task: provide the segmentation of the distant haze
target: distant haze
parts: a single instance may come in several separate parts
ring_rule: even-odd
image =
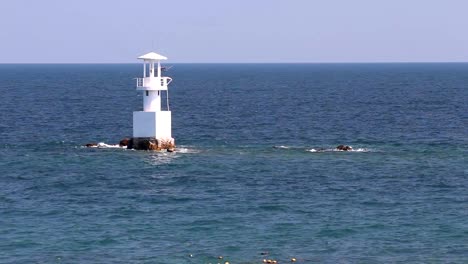
[[[0,63],[117,63],[136,62],[136,57],[152,50],[167,56],[171,62],[422,62],[468,62],[468,0],[393,0],[389,1],[369,0],[329,0],[325,1],[303,0],[241,0],[231,1],[209,0],[184,1],[180,0],[134,0],[130,1],[106,0],[10,0],[0,1]]]

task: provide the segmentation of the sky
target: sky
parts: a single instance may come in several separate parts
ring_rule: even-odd
[[[232,0],[53,0],[0,0],[0,63],[137,63],[136,57],[151,51],[165,55],[172,63],[283,63],[287,62],[308,63],[349,62],[468,62],[468,0]]]

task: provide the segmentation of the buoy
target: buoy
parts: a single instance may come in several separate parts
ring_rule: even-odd
[[[296,262],[296,258],[291,258],[291,262]]]

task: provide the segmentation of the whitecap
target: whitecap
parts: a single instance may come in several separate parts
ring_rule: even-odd
[[[189,154],[199,153],[199,151],[195,149],[186,147],[176,147],[175,151],[178,153]]]
[[[107,144],[103,142],[99,142],[97,145],[98,148],[127,148],[122,146],[121,146],[118,144]]]
[[[370,150],[366,148],[359,148],[351,150],[353,152],[370,152]]]
[[[317,152],[352,152],[370,152],[372,151],[366,148],[360,148],[348,150],[341,150],[334,148],[323,149],[319,148],[317,149],[313,148],[311,149],[307,149],[304,151],[316,153]]]
[[[370,150],[366,148],[360,148],[348,150],[340,150],[335,148],[333,149],[328,149],[327,151],[343,152],[370,152]]]
[[[282,145],[278,146],[274,146],[274,148],[283,149],[290,149],[290,147]]]
[[[145,157],[146,161],[152,165],[161,165],[170,164],[177,156],[173,154],[175,153],[161,152],[153,152],[155,153],[151,153],[151,155]]]
[[[118,144],[107,144],[103,142],[101,142],[97,143],[97,144],[93,146],[88,146],[91,148],[104,148],[102,149],[111,148],[126,148],[126,146],[121,146]]]

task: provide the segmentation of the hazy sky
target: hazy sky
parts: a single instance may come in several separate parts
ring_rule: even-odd
[[[136,62],[136,57],[152,50],[169,57],[170,62],[391,62],[468,61],[468,0],[231,0],[82,0],[0,0],[0,63],[45,62]]]

